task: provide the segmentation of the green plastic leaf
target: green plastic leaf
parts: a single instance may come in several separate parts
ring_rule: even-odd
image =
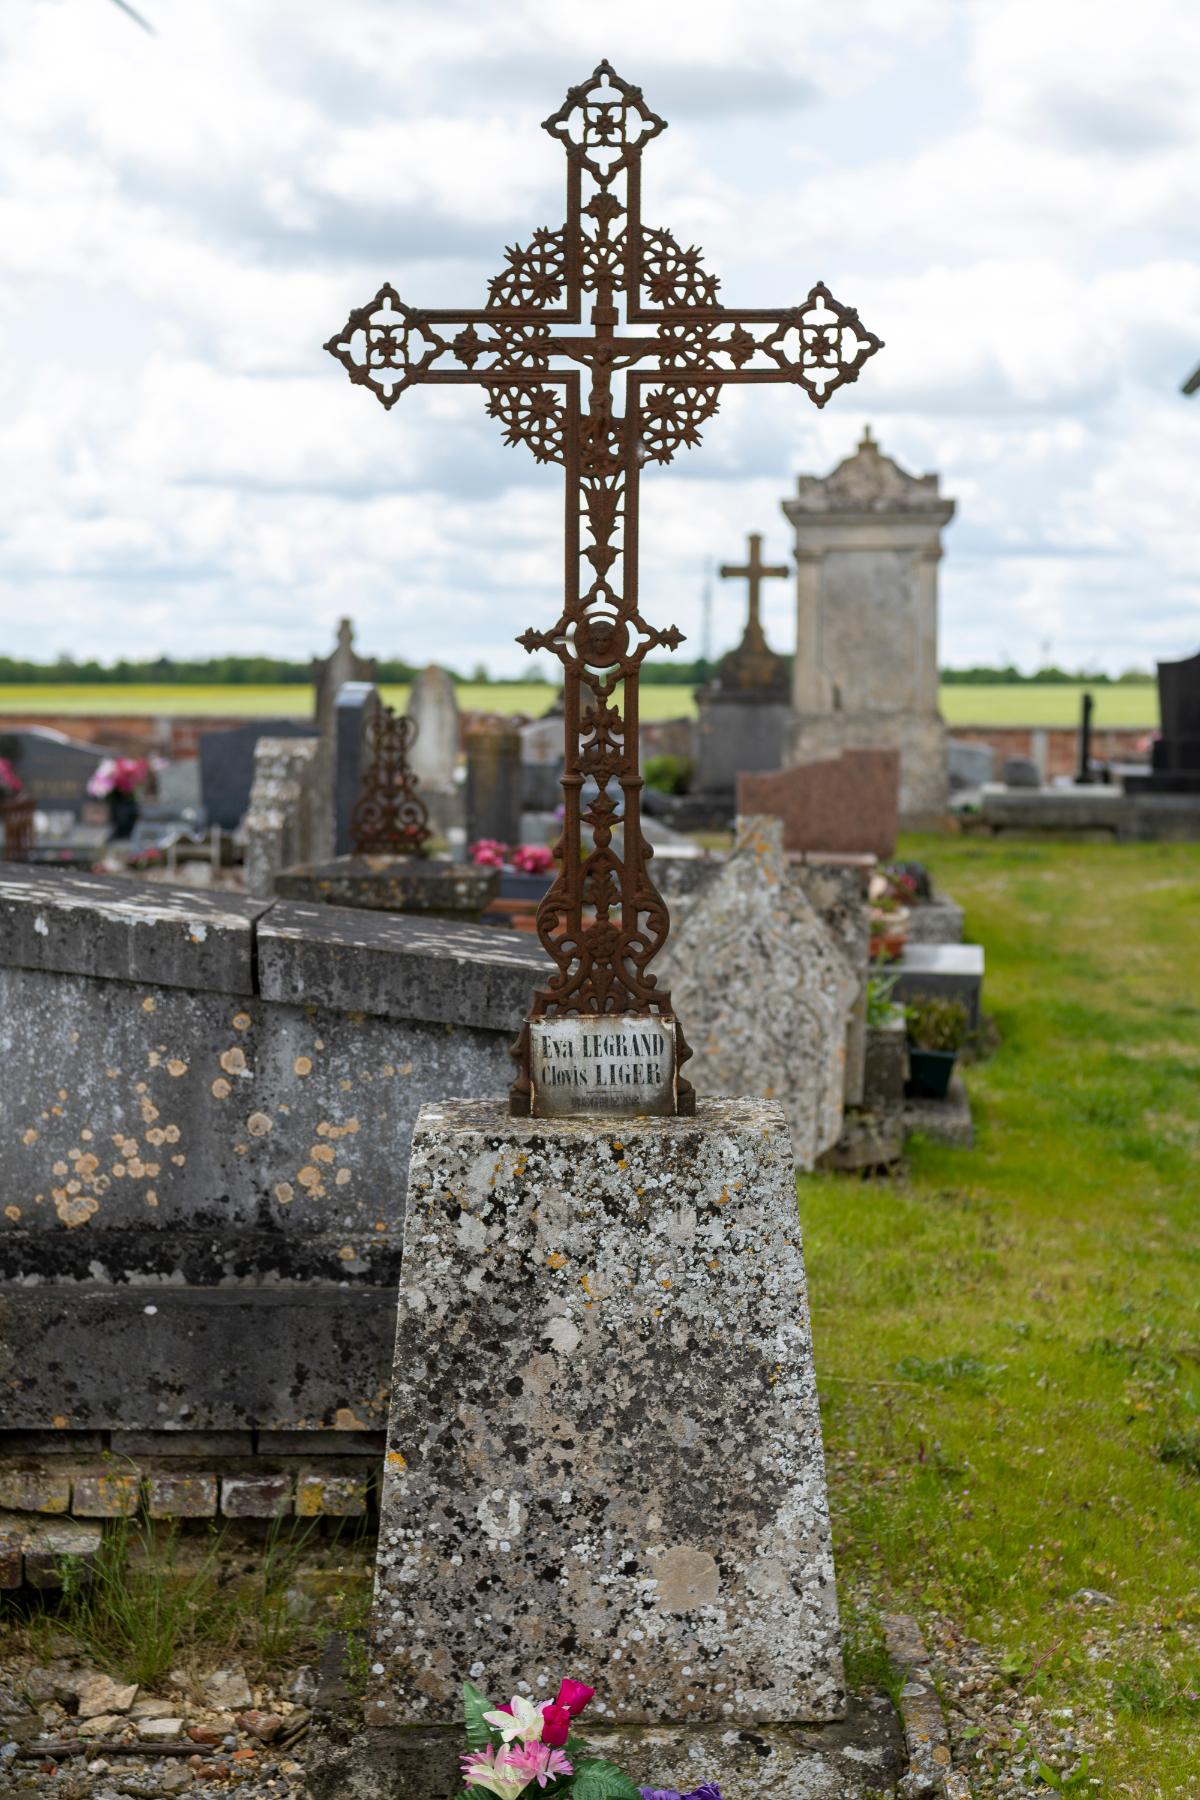
[[[577,1766],[572,1788],[573,1800],[641,1800],[640,1791],[617,1766],[603,1759],[590,1759]]]
[[[489,1746],[492,1732],[482,1716],[488,1711],[492,1710],[490,1702],[468,1681],[463,1682],[465,1732],[468,1748],[472,1750],[480,1750]]]

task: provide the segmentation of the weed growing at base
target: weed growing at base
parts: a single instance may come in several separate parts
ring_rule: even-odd
[[[32,1611],[26,1622],[31,1633],[72,1636],[84,1656],[103,1671],[150,1688],[179,1666],[235,1656],[262,1670],[276,1670],[314,1652],[331,1632],[359,1624],[370,1596],[371,1548],[358,1530],[345,1542],[320,1536],[318,1523],[277,1522],[261,1544],[247,1544],[219,1528],[197,1534],[174,1523],[120,1519],[106,1522],[100,1550],[89,1568],[69,1557],[62,1562],[62,1596],[54,1612]]]

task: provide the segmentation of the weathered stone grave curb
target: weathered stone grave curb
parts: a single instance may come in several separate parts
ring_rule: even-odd
[[[885,1621],[887,1654],[898,1691],[898,1715],[883,1695],[852,1698],[844,1722],[820,1727],[754,1727],[736,1731],[755,1782],[754,1800],[876,1800],[891,1794],[898,1800],[971,1800],[966,1777],[952,1766],[949,1733],[918,1628],[912,1618],[896,1614]],[[443,1800],[455,1791],[462,1734],[455,1728],[369,1730],[363,1727],[361,1702],[347,1682],[347,1638],[337,1633],[326,1642],[306,1757],[306,1800]],[[587,1735],[598,1751],[620,1761],[636,1781],[648,1784],[662,1776],[661,1750],[671,1742],[672,1728],[662,1726],[621,1733],[601,1730]]]
[[[76,1447],[82,1475],[127,1432],[158,1438],[135,1466],[214,1433],[235,1434],[236,1456],[323,1454],[341,1438],[382,1428],[386,1412],[409,1132],[426,1099],[502,1092],[510,1073],[508,1051],[534,984],[548,969],[537,941],[486,927],[236,897],[11,865],[0,873],[0,1287],[0,1461],[40,1462],[46,1442]],[[301,1434],[288,1452],[268,1444],[281,1433]]]

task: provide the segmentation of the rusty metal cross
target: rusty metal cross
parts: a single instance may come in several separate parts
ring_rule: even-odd
[[[718,280],[704,269],[700,252],[641,220],[641,155],[666,124],[604,61],[543,125],[567,155],[567,217],[562,229],[536,231],[528,245],[509,248],[483,307],[460,310],[413,309],[387,284],[324,347],[388,409],[418,382],[482,385],[506,440],[565,470],[565,580],[562,612],[553,627],[517,638],[528,651],[551,650],[564,666],[564,817],[557,876],[538,910],[538,935],[557,968],[537,990],[514,1054],[519,1067],[510,1098],[515,1114],[531,1111],[530,1024],[552,1014],[659,1016],[674,1025],[669,996],[648,967],[669,934],[668,908],[651,881],[640,813],[638,671],[648,652],[684,641],[676,628],[659,629],[641,615],[638,599],[638,487],[641,467],[699,443],[701,425],[716,412],[723,385],[791,381],[821,407],[881,345],[821,282],[790,309],[728,309],[717,302]],[[680,1112],[694,1110],[694,1090],[680,1077],[675,1101]],[[623,413],[615,407],[614,376],[627,371]],[[676,1023],[677,1064],[690,1054]],[[588,298],[590,332],[579,332]]]

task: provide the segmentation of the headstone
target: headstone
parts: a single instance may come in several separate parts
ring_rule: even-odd
[[[327,856],[332,847],[333,820],[330,803],[332,750],[327,738],[261,738],[256,747],[254,783],[245,822],[246,844],[243,875],[247,894],[270,899],[280,872],[292,865]]]
[[[334,829],[334,854],[339,857],[350,854],[353,848],[353,815],[361,793],[366,757],[367,730],[381,703],[376,688],[370,682],[352,681],[343,685],[336,698],[333,727],[334,774],[333,779]]]
[[[199,818],[202,812],[201,779],[200,765],[197,756],[165,762],[156,772],[156,785],[159,803],[178,816],[188,815]]]
[[[314,689],[314,714],[320,734],[326,736],[332,733],[338,693],[347,682],[375,683],[377,676],[376,660],[359,655],[353,645],[353,626],[351,620],[343,618],[339,623],[334,649],[326,658],[312,660],[312,674]]]
[[[1037,764],[1032,758],[1017,756],[1006,757],[1002,766],[1002,778],[1005,786],[1011,788],[1039,788],[1041,784],[1040,772]]]
[[[522,787],[520,733],[515,726],[486,725],[469,732],[466,741],[467,771],[466,794],[466,833],[468,846],[486,838],[511,846],[520,843]]]
[[[994,780],[995,750],[988,744],[950,738],[947,742],[949,784],[951,793],[981,787]]]
[[[696,1118],[554,1121],[509,1118],[502,1103],[451,1101],[424,1107],[413,1137],[398,1316],[396,1366],[382,1500],[366,1717],[375,1726],[453,1719],[464,1674],[493,1697],[552,1691],[564,1667],[596,1680],[599,1713],[626,1725],[726,1717],[744,1732],[761,1719],[832,1720],[843,1711],[840,1641],[792,1155],[784,1111],[769,1101],[702,1100]]]
[[[692,788],[696,796],[721,796],[731,817],[735,809],[737,779],[741,773],[779,770],[785,760],[790,714],[789,695],[790,679],[786,660],[770,650],[762,627],[760,589],[763,578],[788,578],[789,566],[762,563],[760,534],[749,534],[749,551],[745,565],[721,565],[722,578],[746,578],[748,586],[748,618],[739,646],[720,660],[709,682],[698,692],[697,766]]]
[[[779,1101],[786,1115],[798,1166],[808,1170],[840,1134],[845,1093],[847,1027],[860,991],[859,972],[810,901],[797,871],[785,861],[782,824],[776,818],[741,818],[736,851],[675,928],[663,961],[680,1016],[686,1018],[693,1055],[687,1070],[698,1094],[753,1094]]]
[[[1125,789],[1134,793],[1169,793],[1185,795],[1200,793],[1200,657],[1200,653],[1190,658],[1172,662],[1159,662],[1157,666],[1160,721],[1160,734],[1152,745],[1150,774],[1126,777]]]
[[[919,998],[953,999],[962,1001],[968,1012],[969,1029],[974,1030],[979,1026],[981,1011],[981,994],[984,975],[984,951],[982,945],[959,944],[909,944],[889,970],[897,976],[892,998],[899,1004],[910,1004]]]
[[[901,755],[896,749],[847,750],[839,756],[796,766],[775,774],[740,776],[738,784],[738,811],[740,816],[773,815],[783,820],[783,844],[786,851],[812,853],[867,853],[886,859],[894,853],[897,835]]]
[[[938,703],[938,613],[937,572],[943,528],[954,515],[954,502],[940,495],[937,475],[911,476],[879,449],[868,428],[856,451],[825,477],[799,476],[796,496],[782,505],[794,529],[797,566],[797,638],[793,677],[794,718],[789,760],[800,762],[848,748],[890,746],[901,752],[900,811],[907,822],[943,816],[947,799],[945,734]]]
[[[209,822],[229,832],[236,831],[248,810],[254,777],[256,747],[261,738],[308,738],[317,735],[315,726],[292,720],[275,718],[252,721],[226,730],[201,732],[198,743],[202,803]]]
[[[560,711],[520,726],[521,750],[521,790],[522,810],[552,813],[562,801],[561,780],[564,766],[563,745],[563,719]]]
[[[38,810],[49,813],[69,813],[79,820],[88,801],[87,784],[103,760],[118,753],[75,741],[51,728],[27,727],[14,730],[0,731],[0,756],[9,761],[22,784],[22,792],[32,796]]]
[[[407,716],[415,722],[418,734],[410,753],[410,765],[424,792],[453,789],[459,756],[459,711],[453,682],[443,669],[431,664],[419,673],[413,684],[407,707]]]

